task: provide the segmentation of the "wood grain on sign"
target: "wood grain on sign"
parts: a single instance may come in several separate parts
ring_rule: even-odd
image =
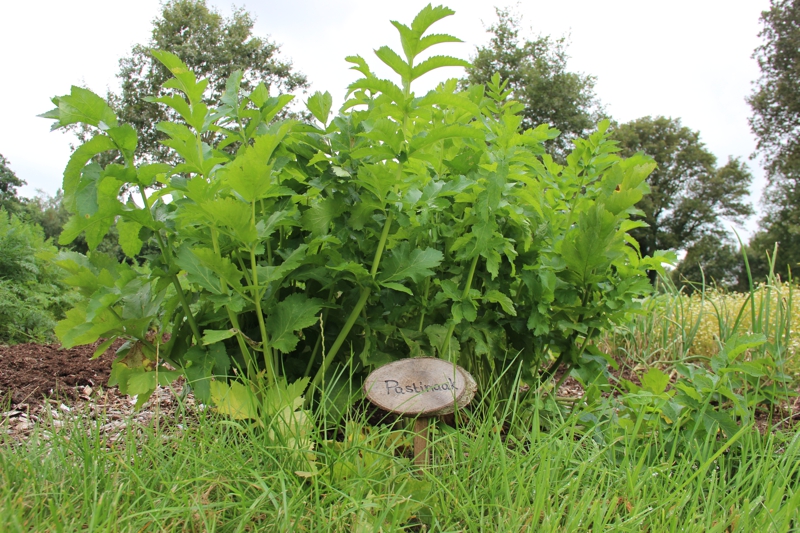
[[[364,390],[367,397],[372,403],[385,410],[399,415],[427,417],[452,413],[458,407],[464,407],[473,399],[477,387],[475,380],[463,368],[442,359],[425,357],[405,359],[394,362],[377,369],[368,376],[364,384]]]

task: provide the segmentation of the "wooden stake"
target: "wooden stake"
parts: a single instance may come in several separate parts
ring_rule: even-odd
[[[425,417],[418,417],[414,422],[414,462],[416,466],[423,468],[428,465],[428,452],[427,448],[428,440],[429,418]]]

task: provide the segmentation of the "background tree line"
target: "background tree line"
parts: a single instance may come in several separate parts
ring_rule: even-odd
[[[652,191],[639,206],[638,219],[647,224],[634,232],[642,254],[668,249],[686,252],[673,274],[677,285],[713,282],[730,289],[744,290],[748,283],[741,250],[727,229],[731,221],[740,223],[754,212],[747,199],[752,176],[745,162],[731,157],[722,165],[703,143],[699,132],[683,125],[678,117],[647,116],[622,124],[614,123],[614,136],[624,157],[641,151],[653,157],[659,166],[648,179]],[[154,20],[150,42],[136,46],[119,63],[120,92],[107,95],[120,118],[134,126],[141,135],[136,157],[149,162],[171,162],[172,156],[154,125],[169,118],[166,109],[146,97],[167,95],[171,90],[161,87],[170,75],[148,52],[152,48],[168,50],[179,56],[200,77],[209,78],[208,100],[224,94],[226,78],[235,70],[244,70],[242,85],[246,89],[264,81],[272,94],[285,93],[303,94],[309,81],[281,56],[279,47],[268,38],[253,35],[253,17],[241,8],[226,19],[203,0],[172,0],[164,4],[160,17]],[[754,111],[749,123],[758,139],[757,150],[765,160],[769,184],[764,199],[765,210],[759,228],[744,250],[756,279],[764,279],[770,267],[767,258],[777,243],[776,272],[783,274],[800,262],[800,73],[800,0],[772,0],[770,8],[761,15],[763,44],[754,52],[762,73],[748,101]],[[514,98],[524,105],[523,127],[547,123],[562,131],[549,148],[557,159],[566,157],[573,139],[587,134],[606,113],[595,92],[596,77],[568,70],[567,40],[548,36],[529,37],[521,30],[521,19],[507,9],[497,9],[497,21],[487,29],[490,40],[472,56],[473,67],[460,82],[465,85],[488,82],[495,72],[508,81]],[[29,250],[34,264],[43,247],[58,246],[58,236],[68,216],[60,193],[53,197],[20,198],[16,190],[25,183],[12,170],[9,162],[0,154],[0,207],[13,224],[35,226],[26,238],[38,244]],[[101,251],[124,258],[113,234],[100,245]],[[11,279],[20,266],[2,264],[0,282]],[[67,248],[86,253],[86,242],[79,238]],[[10,246],[10,226],[4,226],[3,244]],[[81,140],[87,132],[75,130]]]

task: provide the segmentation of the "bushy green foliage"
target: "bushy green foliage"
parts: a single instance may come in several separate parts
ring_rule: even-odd
[[[629,234],[654,163],[642,153],[622,160],[604,122],[587,139],[578,139],[564,166],[545,153],[544,142],[558,134],[546,126],[520,131],[522,105],[509,99],[508,87],[496,75],[486,89],[479,85],[460,92],[455,79],[420,97],[411,91],[412,82],[434,68],[468,65],[463,60],[436,55],[420,61],[418,55],[436,43],[459,41],[454,36],[426,33],[430,26],[453,11],[428,5],[409,26],[393,22],[400,33],[404,57],[385,46],[375,52],[400,78],[399,84],[376,77],[361,56],[347,58],[363,76],[352,84],[342,111],[331,119],[331,95],[316,92],[306,104],[318,125],[273,120],[292,96],[270,96],[262,83],[249,92],[240,90],[241,72],[233,73],[219,102],[211,108],[203,98],[209,82],[198,79],[173,53],[152,51],[175,76],[164,84],[169,93],[151,100],[171,108],[182,119],[157,124],[178,164],[136,164],[137,135],[102,99],[81,87],[53,100],[57,108],[44,115],[63,127],[82,122],[96,134],[75,151],[64,174],[64,203],[73,214],[59,239],[64,244],[82,234],[93,249],[116,223],[123,251],[133,258],[148,241],[160,252],[149,257],[146,269],[64,254],[58,263],[72,273],[68,282],[81,289],[88,302],[71,310],[56,330],[65,346],[94,342],[98,337],[130,339],[115,365],[114,381],[143,402],[157,382],[185,374],[201,399],[228,403],[244,417],[252,417],[253,389],[220,380],[231,372],[269,386],[307,376],[317,386],[339,365],[347,365],[354,377],[397,358],[427,354],[456,360],[470,369],[493,368],[514,353],[526,380],[548,377],[562,364],[596,369],[606,361],[591,342],[598,333],[626,320],[639,309],[638,298],[650,290],[647,271],[661,268],[662,257],[643,257]],[[124,163],[100,166],[94,156],[116,152]],[[136,200],[120,201],[120,190],[131,191]],[[159,361],[166,361],[180,371],[159,370]]]
[[[9,161],[0,153],[0,208],[4,209],[7,213],[18,213],[22,208],[24,203],[17,195],[16,189],[26,184],[26,182],[19,178],[10,167]]]
[[[769,7],[760,14],[762,44],[755,49],[753,56],[760,68],[760,76],[754,83],[754,91],[747,100],[753,112],[749,120],[752,132],[757,137],[757,151],[763,158],[768,181],[762,200],[764,214],[759,223],[759,231],[751,238],[750,245],[752,253],[751,264],[754,276],[765,280],[769,266],[768,253],[777,260],[776,271],[785,277],[788,270],[795,268],[800,260],[800,240],[798,236],[798,209],[800,205],[800,131],[797,126],[800,115],[800,94],[797,75],[800,65],[800,3],[796,0],[771,0]],[[773,249],[777,242],[781,252],[774,257]]]
[[[684,270],[690,270],[691,264],[704,263],[712,256],[707,250],[709,238],[718,240],[721,245],[730,240],[724,220],[741,221],[753,211],[747,200],[752,175],[746,165],[737,159],[732,159],[718,168],[716,158],[700,140],[700,134],[681,124],[680,120],[664,117],[644,117],[616,127],[613,136],[622,150],[621,154],[627,156],[642,152],[652,157],[658,166],[647,179],[652,191],[639,205],[643,213],[639,218],[647,224],[632,231],[644,254],[650,254],[657,250],[687,250],[690,262]],[[716,265],[718,271],[731,264],[723,262]],[[692,277],[691,281],[700,282],[700,277]],[[727,277],[737,277],[735,271]]]
[[[145,45],[135,45],[128,56],[121,58],[119,76],[122,91],[119,95],[111,95],[111,102],[121,120],[133,126],[138,134],[137,156],[151,161],[167,161],[174,153],[159,143],[167,137],[156,128],[159,121],[174,120],[179,116],[169,108],[147,100],[149,96],[166,94],[170,91],[161,87],[173,74],[150,54],[151,49],[165,50],[177,55],[195,74],[209,80],[206,103],[217,102],[226,89],[226,81],[234,71],[242,70],[241,86],[245,90],[251,91],[260,83],[265,83],[267,88],[290,92],[304,89],[308,86],[305,76],[294,71],[290,61],[280,57],[280,47],[270,40],[253,34],[254,19],[245,9],[236,9],[227,20],[203,0],[170,0],[164,4],[160,16],[154,21],[150,41]]]
[[[525,106],[521,112],[523,129],[533,128],[541,124],[546,124],[560,131],[561,135],[546,142],[547,147],[554,150],[558,160],[572,149],[572,140],[589,134],[604,114],[594,92],[596,78],[582,73],[572,72],[567,69],[567,46],[565,38],[553,39],[548,36],[539,36],[533,40],[520,38],[521,19],[508,10],[496,8],[498,21],[487,29],[491,36],[489,45],[478,48],[477,53],[472,60],[474,67],[468,70],[466,81],[473,84],[487,84],[496,73],[507,82],[513,98]]]
[[[53,340],[53,329],[55,321],[63,317],[66,310],[76,302],[74,291],[61,281],[62,271],[51,263],[56,250],[51,244],[45,242],[41,228],[34,224],[24,222],[15,215],[10,215],[0,208],[0,343],[13,344],[24,342],[44,342]]]

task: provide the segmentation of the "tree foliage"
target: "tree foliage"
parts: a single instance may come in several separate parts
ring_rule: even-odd
[[[766,159],[768,175],[771,179],[789,177],[795,179],[800,177],[800,0],[771,0],[770,9],[762,12],[761,19],[763,27],[759,35],[765,41],[754,51],[754,57],[758,62],[762,74],[755,84],[756,88],[748,100],[753,112],[749,122],[757,140],[757,149]]]
[[[786,275],[787,268],[795,267],[800,261],[800,0],[772,0],[769,9],[761,14],[762,29],[759,35],[764,42],[753,52],[761,71],[755,90],[748,100],[753,113],[750,119],[751,128],[757,139],[757,152],[764,157],[769,183],[763,198],[766,213],[760,222],[759,232],[750,240],[755,257],[755,269],[763,274],[768,270],[766,256],[772,253],[776,242],[779,246],[779,252],[775,258],[775,273]]]
[[[26,184],[26,182],[19,178],[10,167],[9,161],[0,153],[0,207],[9,213],[16,213],[20,211],[24,203],[17,195],[16,189]]]
[[[748,190],[752,177],[747,166],[737,159],[731,157],[725,165],[718,167],[716,157],[701,143],[699,133],[681,125],[680,120],[662,117],[644,117],[619,126],[614,134],[624,157],[641,151],[654,158],[659,167],[647,178],[652,192],[637,205],[641,212],[638,218],[648,226],[635,229],[632,233],[638,242],[643,256],[658,250],[690,250],[711,237],[724,241],[727,231],[724,220],[740,221],[752,213],[752,208],[747,202]],[[699,249],[687,257],[697,257]]]
[[[153,98],[168,97],[175,92],[173,88],[165,88],[164,83],[171,78],[170,71],[149,54],[151,49],[165,50],[175,54],[197,75],[209,81],[203,95],[206,102],[218,101],[225,91],[226,82],[234,71],[242,71],[241,87],[250,91],[262,82],[268,90],[289,94],[308,85],[305,76],[294,71],[290,62],[279,57],[279,46],[267,39],[252,34],[254,21],[251,15],[243,9],[238,9],[227,19],[206,4],[205,0],[171,0],[164,5],[160,18],[154,20],[151,38],[148,44],[134,46],[129,56],[120,60],[121,95],[111,97],[112,104],[121,120],[133,126],[139,134],[137,155],[150,160],[166,161],[174,158],[174,152],[158,142],[168,137],[156,129],[159,122],[173,120],[178,116],[174,110],[153,101]]]
[[[560,130],[561,135],[548,143],[561,155],[568,152],[571,140],[588,134],[602,117],[602,110],[594,92],[595,76],[567,71],[567,44],[565,38],[553,39],[548,36],[539,36],[533,40],[520,38],[520,20],[507,9],[495,9],[499,20],[487,30],[492,36],[488,46],[479,47],[476,56],[472,59],[473,67],[468,71],[467,82],[475,84],[487,84],[495,73],[508,82],[513,98],[524,105],[522,128],[533,128],[543,123]]]
[[[691,293],[704,285],[708,287],[712,286],[740,292],[747,292],[748,288],[747,276],[741,251],[738,245],[726,238],[713,234],[705,234],[687,250],[686,255],[672,272],[672,279],[676,286],[683,287],[686,293]]]

